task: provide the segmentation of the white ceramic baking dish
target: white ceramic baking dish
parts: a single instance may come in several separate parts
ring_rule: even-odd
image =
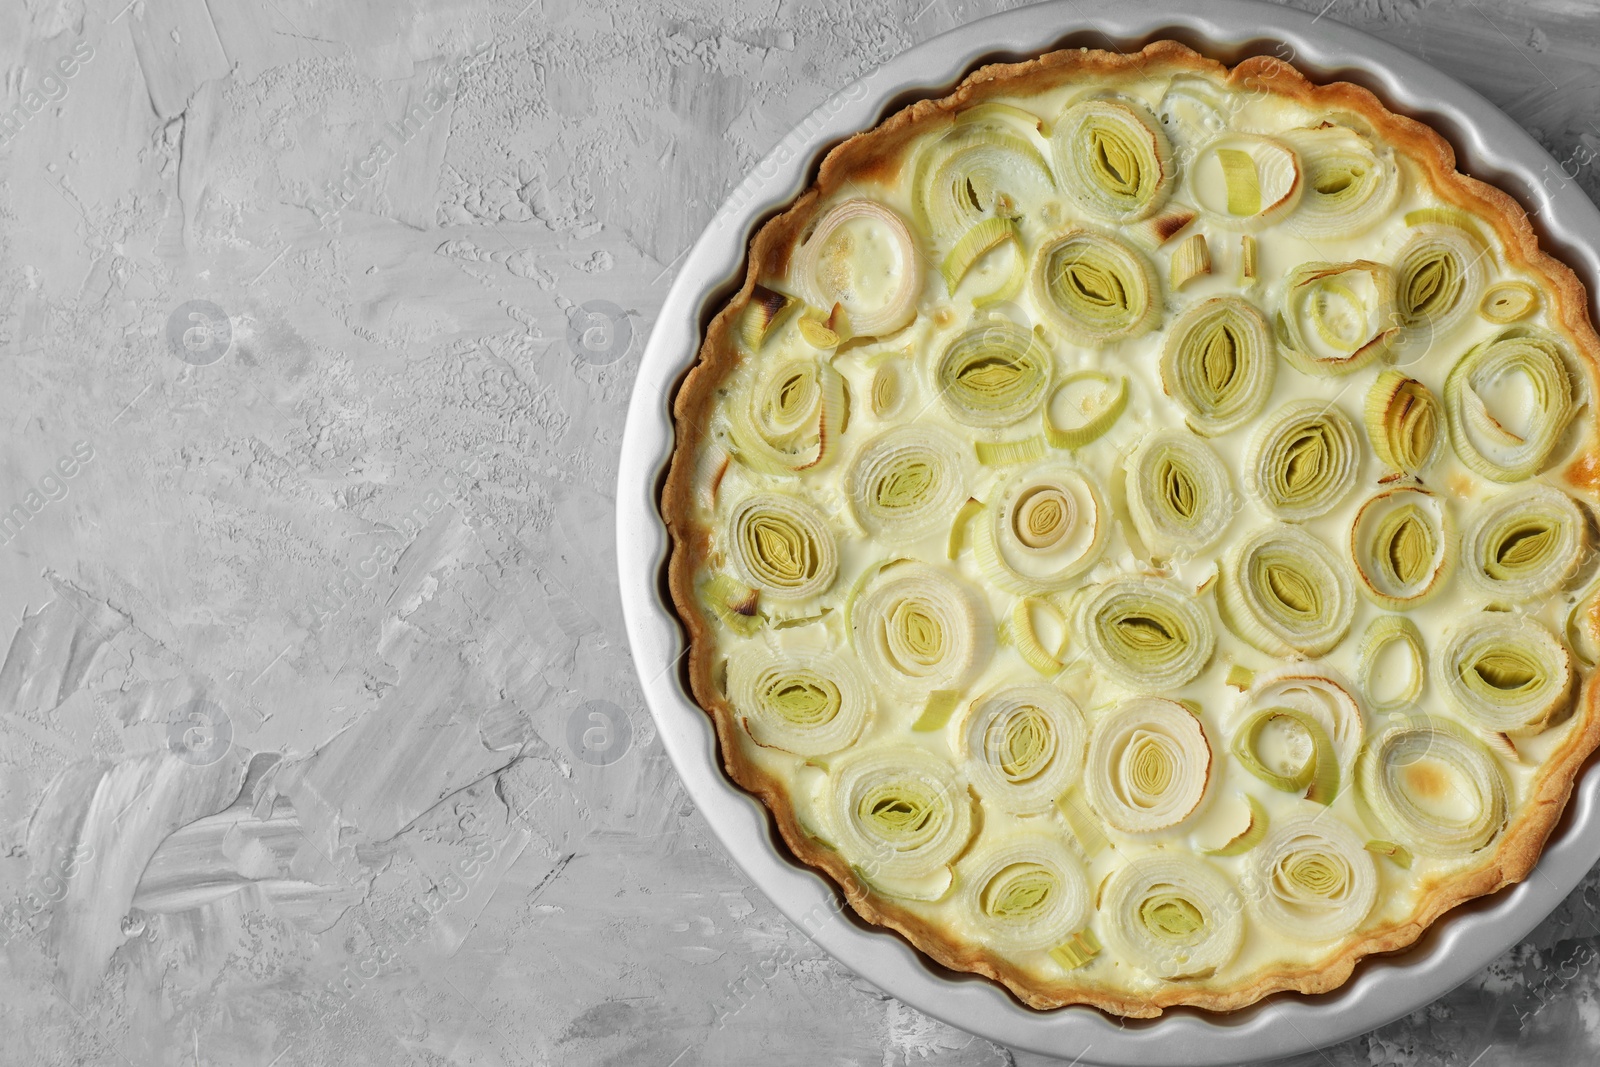
[[[1279,995],[1227,1016],[1180,1009],[1148,1022],[1119,1021],[1089,1008],[1032,1011],[985,979],[941,969],[896,935],[856,920],[831,884],[790,857],[759,802],[732,784],[722,771],[710,721],[687,692],[682,666],[686,642],[665,593],[664,568],[669,540],[658,511],[658,491],[674,441],[669,409],[675,387],[694,358],[705,323],[742,277],[748,239],[763,220],[803,189],[827,148],[917,99],[943,95],[968,72],[986,62],[1019,60],[1061,47],[1135,48],[1171,36],[1229,64],[1258,53],[1290,59],[1312,78],[1363,83],[1394,109],[1431,123],[1454,143],[1463,170],[1508,190],[1535,215],[1546,248],[1577,270],[1593,296],[1600,288],[1600,213],[1533,138],[1481,96],[1409,54],[1335,21],[1249,0],[1098,4],[1059,0],[988,17],[914,47],[835,95],[810,115],[740,184],[685,258],[643,354],[627,419],[616,503],[622,600],[634,658],[658,732],[690,795],[733,858],[775,905],[845,966],[918,1010],[1004,1045],[1088,1064],[1130,1065],[1239,1063],[1299,1053],[1358,1035],[1422,1007],[1478,972],[1539,924],[1600,858],[1600,775],[1587,773],[1534,872],[1524,883],[1450,913],[1417,945],[1400,954],[1366,961],[1341,990],[1319,996]]]

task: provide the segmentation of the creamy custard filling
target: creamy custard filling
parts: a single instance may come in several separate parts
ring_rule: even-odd
[[[1496,237],[1433,190],[1420,167],[1354,119],[1192,74],[994,99],[914,143],[895,181],[859,182],[821,210],[785,273],[762,278],[740,365],[721,389],[708,444],[731,459],[697,512],[713,548],[700,580],[747,759],[785,786],[806,831],[853,866],[872,890],[928,924],[1039,979],[1139,994],[1180,982],[1225,989],[1331,958],[1355,937],[1407,920],[1425,894],[1492,849],[1571,724],[1567,712],[1596,647],[1589,509],[1551,471],[1573,449],[1572,419],[1592,397],[1537,277],[1514,266]],[[1176,251],[1198,233],[1206,259],[1172,284]]]

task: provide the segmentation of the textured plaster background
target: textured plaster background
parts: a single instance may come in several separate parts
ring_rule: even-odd
[[[717,846],[654,740],[622,634],[613,560],[612,499],[623,413],[641,345],[682,254],[734,184],[808,111],[890,54],[1005,5],[977,2],[535,0],[7,0],[0,8],[0,420],[0,1062],[8,1064],[859,1064],[943,1067],[1041,1063],[927,1019],[844,972],[774,910]],[[1583,0],[1321,0],[1301,5],[1376,32],[1474,85],[1534,132],[1591,194],[1600,191],[1600,9]],[[1600,877],[1595,876],[1526,942],[1443,1002],[1372,1035],[1292,1061],[1304,1065],[1593,1063],[1600,1054]]]

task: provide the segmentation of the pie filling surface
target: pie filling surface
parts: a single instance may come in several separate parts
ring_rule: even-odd
[[[671,589],[690,638],[694,694],[715,720],[728,773],[766,802],[795,855],[830,874],[865,918],[896,929],[944,965],[987,974],[1039,1009],[1078,1003],[1139,1017],[1179,1004],[1233,1010],[1276,990],[1328,991],[1365,955],[1405,947],[1448,908],[1527,875],[1600,732],[1588,682],[1594,660],[1595,337],[1578,280],[1540,250],[1523,212],[1503,193],[1458,173],[1444,141],[1352,85],[1312,85],[1285,63],[1257,58],[1231,70],[1166,41],[1133,56],[1078,50],[976,72],[949,98],[917,104],[833,151],[812,188],[756,235],[745,285],[716,318],[677,400],[678,442],[662,505],[674,538]]]

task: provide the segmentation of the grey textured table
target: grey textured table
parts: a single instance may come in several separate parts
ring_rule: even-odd
[[[0,846],[0,1062],[7,1064],[1038,1064],[917,1014],[843,971],[773,910],[717,847],[654,741],[622,635],[612,558],[611,501],[623,412],[641,344],[681,255],[731,187],[793,124],[840,86],[904,47],[996,9],[992,3],[791,4],[690,0],[657,12],[613,0],[420,0],[404,7],[379,0],[33,0],[0,8],[0,344],[0,406],[8,439],[0,469]],[[1592,196],[1600,189],[1600,10],[1583,0],[1333,0],[1324,14],[1375,32],[1475,86],[1536,134]],[[1349,1065],[1593,1063],[1600,1057],[1600,875],[1594,875],[1526,942],[1439,1004],[1364,1038],[1286,1063]]]

